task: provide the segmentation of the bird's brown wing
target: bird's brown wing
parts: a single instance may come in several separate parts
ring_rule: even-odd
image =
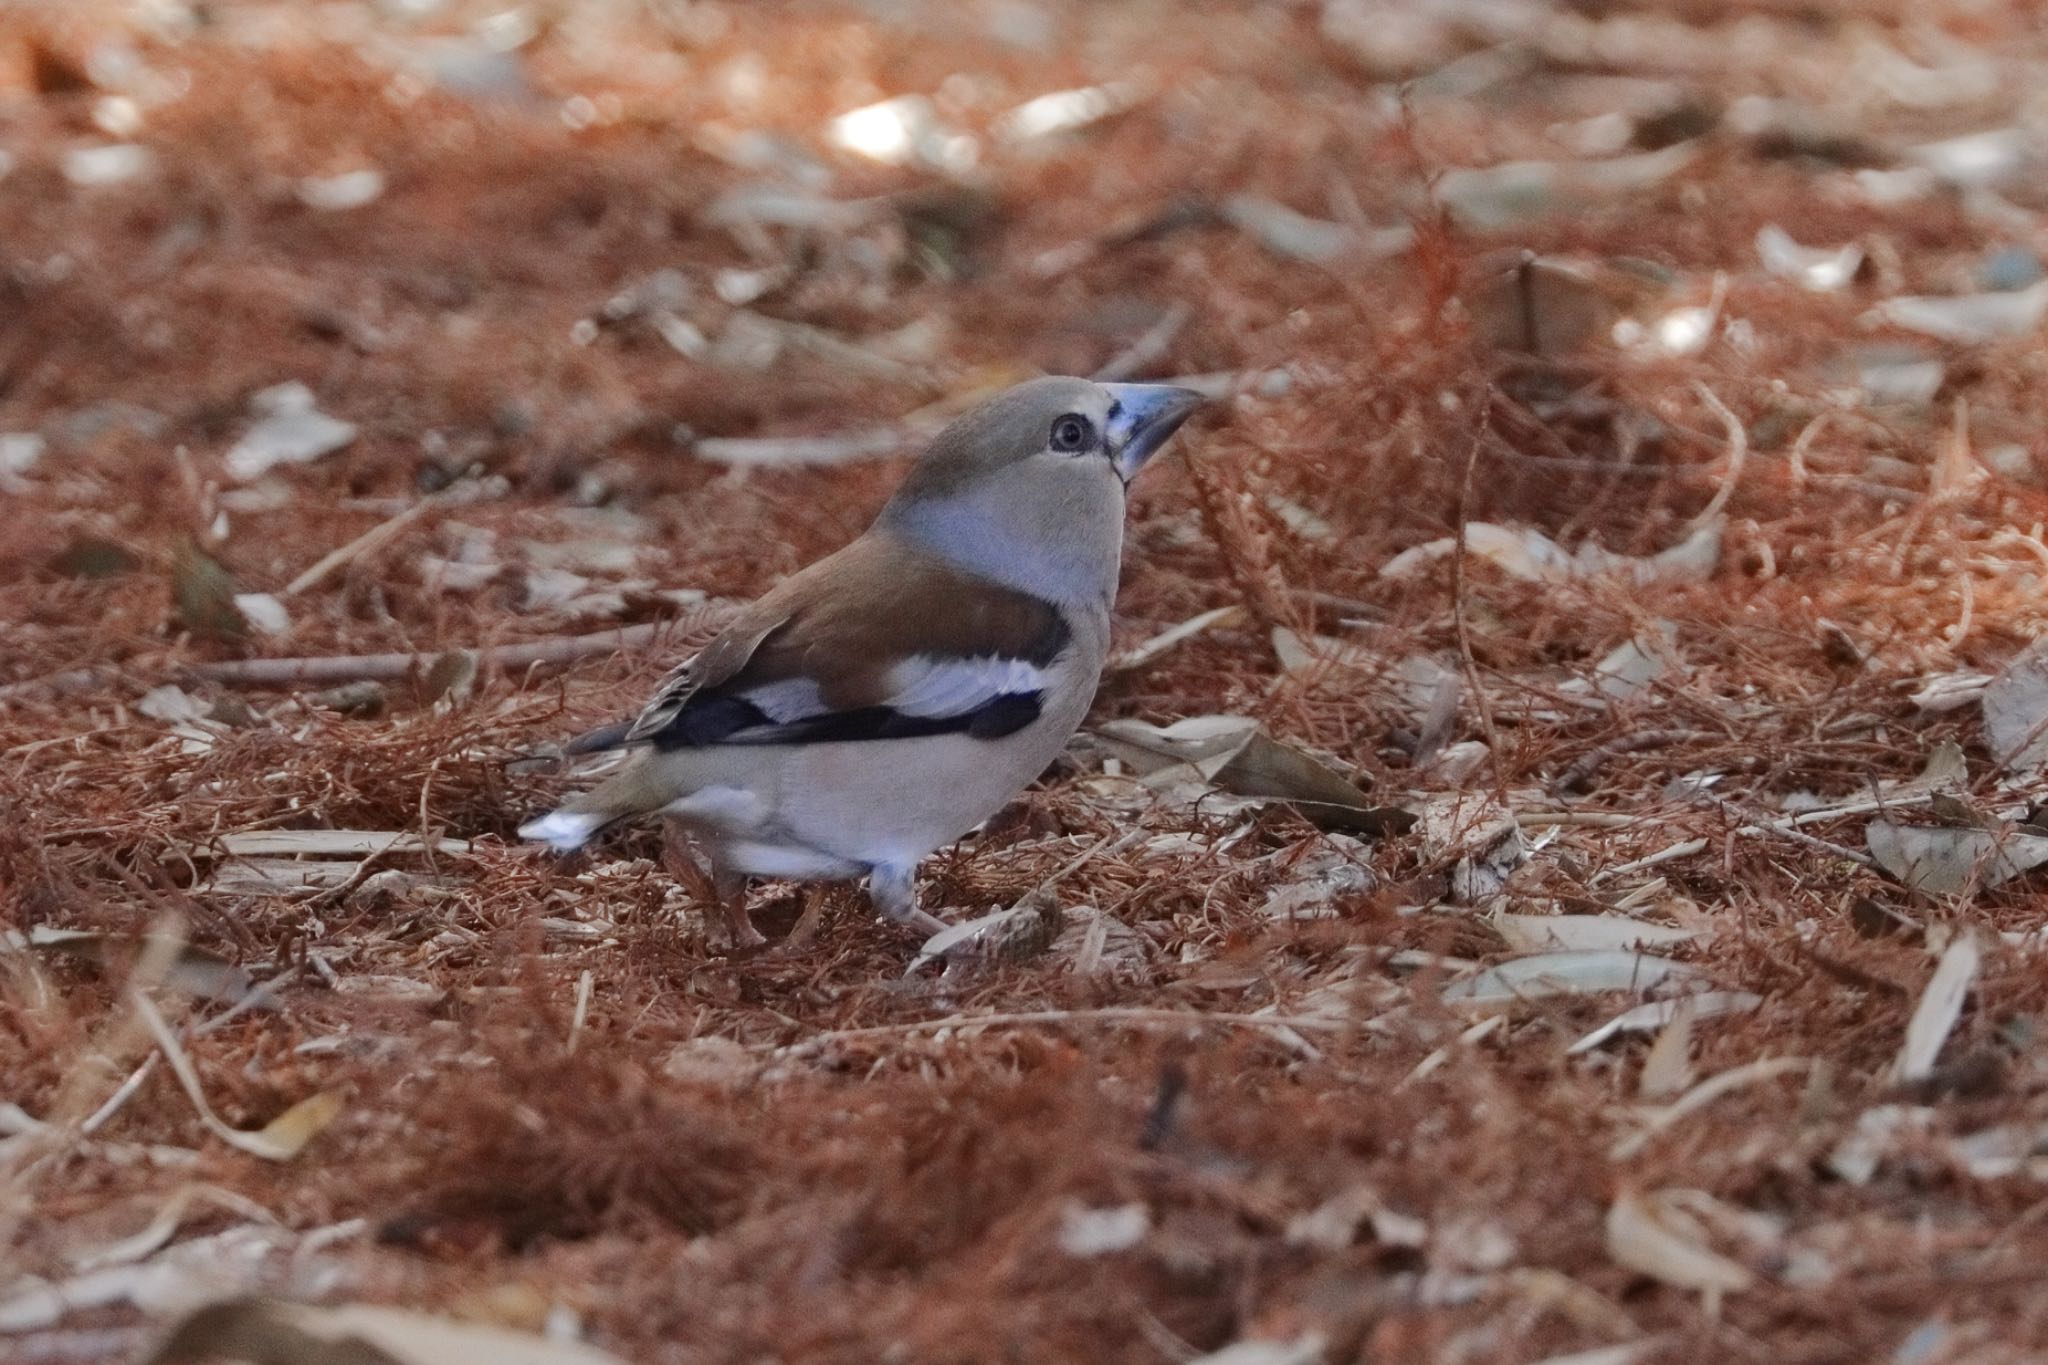
[[[773,593],[752,604],[702,649],[666,674],[649,701],[620,736],[621,743],[635,743],[652,738],[672,723],[706,688],[717,688],[743,670],[764,639],[790,620],[789,613],[773,604]]]
[[[970,575],[885,535],[871,534],[793,577],[753,605],[699,653],[668,675],[620,741],[672,748],[718,743],[788,743],[806,740],[887,739],[957,730],[994,735],[1012,731],[1036,716],[1041,671],[1067,646],[1068,628],[1053,604]]]

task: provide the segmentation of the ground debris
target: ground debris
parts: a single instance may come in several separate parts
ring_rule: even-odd
[[[1716,523],[1699,526],[1682,542],[1645,559],[1621,556],[1591,543],[1569,551],[1539,531],[1475,522],[1464,527],[1465,552],[1490,562],[1515,578],[1536,582],[1565,582],[1612,573],[1644,585],[1661,581],[1682,582],[1711,576],[1720,557],[1722,530]],[[1397,579],[1456,552],[1460,542],[1450,537],[1411,548],[1382,565],[1380,574]]]
[[[1619,1264],[1678,1288],[1714,1295],[1748,1289],[1756,1282],[1752,1271],[1709,1247],[1707,1229],[1672,1192],[1644,1195],[1624,1191],[1610,1208],[1606,1225],[1609,1252]]]
[[[287,1365],[340,1351],[369,1353],[363,1358],[390,1365],[623,1365],[616,1356],[576,1342],[546,1339],[482,1324],[461,1322],[368,1305],[322,1307],[245,1297],[201,1308],[180,1322],[147,1361],[159,1365],[211,1357],[224,1351],[255,1365]]]
[[[1511,959],[1444,988],[1443,999],[1448,1003],[1496,1008],[1548,996],[1598,994],[1619,991],[1646,992],[1684,983],[1697,974],[1683,963],[1645,953],[1614,949],[1578,949],[1541,953]]]
[[[1876,819],[1866,829],[1866,844],[1878,864],[1907,887],[1934,895],[1953,896],[1996,887],[2048,863],[2048,836],[2005,830],[1949,826],[1913,826]]]
[[[809,0],[805,3],[16,5],[0,47],[0,504],[0,1256],[9,1359],[143,1359],[203,1303],[275,1295],[225,1321],[289,1356],[942,1360],[1000,1349],[1027,1360],[1913,1360],[2041,1355],[2048,1223],[2019,1216],[2048,1171],[2039,1069],[2044,599],[2039,110],[2048,50],[2025,6],[1258,0]],[[734,947],[636,824],[562,859],[514,836],[592,774],[544,747],[627,715],[744,603],[856,536],[924,441],[964,406],[1040,372],[1186,385],[1214,399],[1130,488],[1110,657],[1082,736],[1002,812],[918,869],[919,903],[956,929],[928,946],[877,920],[858,886],[751,887],[762,946]],[[320,1343],[387,1311],[468,1336],[461,1344]]]
[[[224,456],[224,469],[231,479],[243,482],[255,480],[279,465],[304,464],[339,450],[357,438],[357,426],[319,411],[312,390],[295,380],[262,390],[250,398],[250,411],[258,419]]]

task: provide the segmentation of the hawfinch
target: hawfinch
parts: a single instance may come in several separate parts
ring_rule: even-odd
[[[666,678],[637,718],[571,741],[569,753],[629,750],[622,767],[599,786],[521,828],[520,835],[570,851],[613,822],[657,813],[665,818],[678,871],[714,892],[737,941],[761,942],[744,915],[745,878],[864,879],[881,916],[931,934],[947,926],[917,907],[914,873],[920,860],[994,814],[1053,762],[1088,711],[1108,652],[1127,484],[1202,399],[1191,389],[1053,377],[1020,384],[967,412],[941,431],[863,536],[778,585]],[[680,853],[692,843],[710,865],[712,888]]]

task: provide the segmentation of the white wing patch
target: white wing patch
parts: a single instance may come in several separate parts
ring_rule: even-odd
[[[901,661],[890,670],[888,706],[905,715],[924,718],[944,718],[972,712],[999,696],[1042,692],[1051,681],[1046,670],[1023,660],[995,657],[960,659],[917,655]]]
[[[824,701],[817,680],[805,677],[797,677],[764,684],[748,689],[739,695],[760,709],[770,720],[778,724],[785,724],[823,714],[829,710]]]

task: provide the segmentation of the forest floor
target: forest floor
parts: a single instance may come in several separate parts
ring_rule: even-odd
[[[537,1335],[532,1360],[799,1361],[2006,1362],[2048,1353],[2048,948],[2034,798],[2048,754],[2048,665],[2028,650],[2047,616],[2047,40],[2027,5],[1988,3],[1090,2],[181,4],[14,4],[0,20],[0,1358],[138,1359],[196,1304],[231,1298],[385,1307]],[[1115,667],[1070,754],[1014,805],[924,869],[924,904],[956,922],[1022,903],[1057,919],[1041,952],[931,965],[851,889],[757,888],[768,949],[732,952],[664,869],[655,830],[622,830],[570,860],[519,843],[513,830],[574,783],[534,755],[637,701],[726,610],[857,534],[930,426],[978,396],[1040,371],[1197,381],[1219,396],[1134,487]],[[182,1344],[372,1330],[392,1361],[463,1360],[420,1319],[324,1317],[248,1303],[192,1321]]]

